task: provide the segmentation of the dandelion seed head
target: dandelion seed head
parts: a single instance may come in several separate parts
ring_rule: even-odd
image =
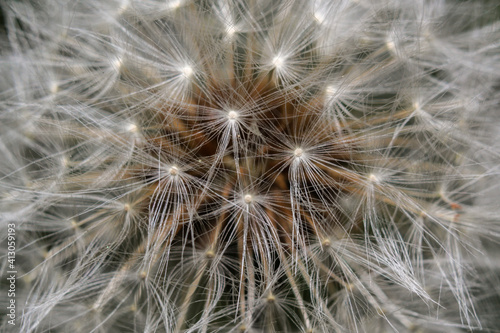
[[[499,234],[498,205],[493,200],[499,180],[498,128],[499,20],[483,10],[491,4],[454,1],[327,1],[287,0],[265,1],[218,0],[214,1],[148,0],[137,2],[114,0],[57,7],[49,0],[36,4],[22,0],[1,4],[8,33],[0,63],[0,74],[6,78],[0,85],[0,218],[2,228],[13,220],[18,228],[19,274],[30,279],[30,285],[20,285],[20,332],[115,331],[127,327],[146,332],[311,332],[406,331],[414,322],[430,331],[492,329],[498,327],[485,307],[500,302],[491,292],[498,270],[489,263]],[[43,9],[57,8],[46,21]]]

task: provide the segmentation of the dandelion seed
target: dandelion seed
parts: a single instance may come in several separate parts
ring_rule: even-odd
[[[169,173],[171,176],[175,176],[179,174],[179,169],[175,166],[173,166],[169,168]]]
[[[59,92],[59,86],[56,82],[52,82],[49,86],[49,90],[51,94],[55,95],[56,94]]]
[[[252,195],[248,194],[247,193],[244,197],[244,200],[246,204],[248,204],[252,203],[254,199]]]
[[[285,63],[286,58],[280,54],[279,54],[272,59],[272,64],[275,68],[279,70],[282,69]]]
[[[420,105],[420,104],[418,101],[413,103],[413,108],[415,111],[419,111],[421,110]]]
[[[231,25],[226,28],[226,33],[229,38],[231,38],[235,35],[234,34],[238,32],[237,28],[236,27]]]
[[[190,78],[193,74],[193,68],[190,66],[184,66],[181,70],[182,75],[186,78]]]
[[[112,68],[118,73],[119,73],[123,64],[123,62],[121,58],[115,58],[111,63]]]
[[[129,0],[121,0],[118,9],[118,14],[122,14],[123,13],[129,8],[130,4]]]
[[[210,250],[206,252],[205,255],[207,259],[211,259],[215,258],[215,254],[214,251]]]
[[[324,22],[325,18],[324,14],[318,11],[315,11],[314,14],[314,19],[320,24]]]
[[[294,151],[294,156],[298,158],[302,157],[304,153],[305,152],[301,149],[303,148],[296,148]]]
[[[331,246],[331,241],[328,239],[324,239],[321,243],[323,247],[327,248]]]
[[[238,113],[235,111],[232,110],[228,112],[228,118],[229,120],[235,122],[238,117]]]
[[[376,183],[380,183],[380,178],[374,174],[373,173],[369,174],[369,177],[368,177],[371,182]]]
[[[396,45],[394,41],[392,40],[387,40],[386,42],[386,46],[389,51],[393,53],[396,52]]]
[[[338,87],[337,87],[334,85],[328,85],[325,91],[327,98],[330,98],[335,96],[338,92]]]
[[[62,156],[61,159],[61,165],[65,168],[66,168],[70,165],[70,161],[66,156]]]
[[[132,123],[126,125],[126,129],[127,131],[132,133],[136,133],[138,132],[138,128],[136,124]]]
[[[172,10],[177,9],[182,5],[182,1],[180,0],[167,0],[167,7]]]

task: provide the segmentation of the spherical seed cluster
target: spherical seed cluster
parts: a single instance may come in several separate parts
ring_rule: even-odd
[[[500,10],[495,2],[474,3],[461,1],[268,0],[149,0],[83,1],[46,0],[2,3],[6,27],[0,59],[0,205],[0,226],[16,225],[16,327],[3,315],[2,332],[461,332],[499,327],[495,310],[500,302],[497,274],[500,266],[494,255],[500,235],[498,196],[500,151],[498,143],[500,63]],[[2,247],[1,274],[7,275],[7,245]]]

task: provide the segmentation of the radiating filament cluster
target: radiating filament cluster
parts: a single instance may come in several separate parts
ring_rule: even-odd
[[[35,5],[22,1],[4,4],[10,49],[0,55],[0,71],[8,84],[0,84],[0,210],[0,221],[17,222],[19,234],[19,327],[22,332],[420,332],[497,328],[489,309],[499,299],[487,295],[496,280],[487,260],[498,237],[498,206],[491,199],[498,183],[498,148],[492,140],[498,127],[499,27],[487,4],[414,1],[199,0],[151,1],[90,1],[61,6],[47,21],[35,15]],[[45,0],[36,6],[51,8],[55,2]]]

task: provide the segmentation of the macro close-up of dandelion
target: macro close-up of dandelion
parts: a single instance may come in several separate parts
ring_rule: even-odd
[[[500,332],[500,61],[500,2],[492,1],[429,0],[0,0],[2,18],[0,29],[0,332],[201,332],[302,332]]]

